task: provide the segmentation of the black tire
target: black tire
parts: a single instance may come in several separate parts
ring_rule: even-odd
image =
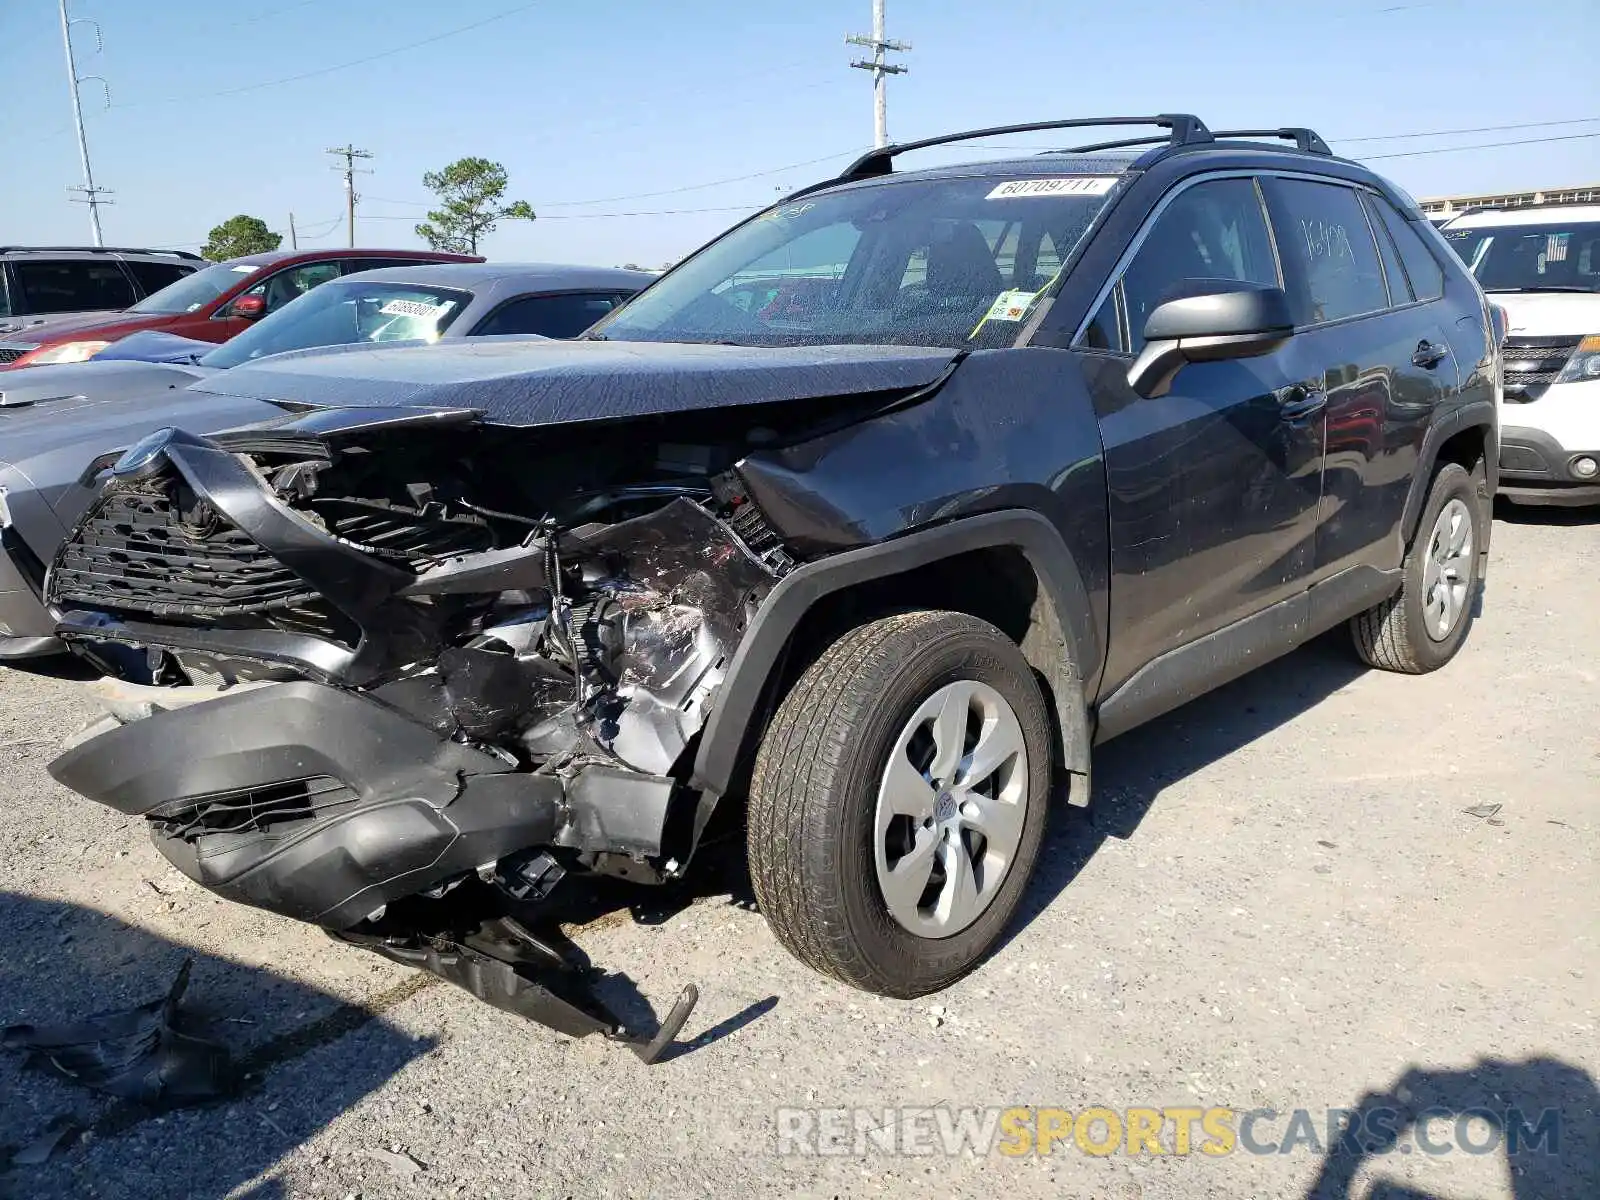
[[[1432,483],[1412,542],[1403,565],[1403,587],[1393,596],[1352,619],[1351,630],[1358,654],[1370,666],[1399,673],[1424,674],[1446,665],[1461,648],[1473,623],[1489,529],[1491,503],[1481,463],[1471,471],[1449,462],[1440,468]],[[1440,639],[1430,634],[1424,615],[1426,570],[1436,522],[1446,506],[1456,499],[1463,501],[1472,520],[1470,567],[1466,602],[1449,633]]]
[[[1017,647],[996,627],[963,613],[919,610],[876,620],[844,634],[802,675],[777,710],[759,748],[751,788],[747,838],[751,876],[760,909],[784,948],[817,971],[867,991],[907,999],[944,988],[975,966],[1009,924],[1031,875],[1046,823],[1053,764],[1049,721],[1040,687]],[[987,907],[968,927],[946,937],[920,937],[892,918],[880,887],[874,856],[874,825],[879,784],[901,733],[923,702],[947,684],[973,680],[996,690],[1019,720],[1028,764],[1025,811],[1016,854]]]

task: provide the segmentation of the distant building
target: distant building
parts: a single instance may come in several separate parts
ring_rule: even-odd
[[[1484,207],[1497,209],[1580,203],[1600,203],[1600,183],[1566,188],[1428,198],[1418,201],[1422,210],[1429,217],[1447,216],[1467,209]]]

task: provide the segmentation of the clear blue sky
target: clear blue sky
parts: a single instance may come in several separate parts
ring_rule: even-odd
[[[690,251],[747,210],[822,175],[871,141],[871,84],[842,38],[870,26],[870,0],[817,0],[779,5],[742,0],[422,1],[414,0],[71,0],[74,15],[100,21],[105,53],[94,54],[94,29],[78,26],[79,70],[110,81],[110,111],[93,83],[82,88],[97,182],[117,192],[103,219],[108,243],[198,246],[212,225],[239,211],[259,215],[282,231],[292,210],[308,244],[343,244],[343,187],[324,148],[351,141],[375,154],[359,181],[361,245],[409,246],[428,199],[420,175],[465,154],[493,158],[509,169],[513,197],[529,199],[542,219],[504,224],[485,247],[494,258],[656,264]],[[1194,111],[1214,125],[1308,123],[1354,157],[1539,137],[1571,140],[1374,161],[1414,194],[1600,182],[1600,70],[1593,56],[1597,0],[1356,0],[1319,4],[1258,0],[1118,0],[1114,2],[889,0],[889,36],[913,43],[908,74],[890,80],[889,134],[902,139],[968,127],[1092,113]],[[8,93],[0,126],[0,242],[83,242],[88,218],[64,189],[82,181],[72,134],[56,0],[0,0],[0,74]],[[1347,139],[1581,118],[1589,124],[1390,141]],[[758,172],[762,177],[676,191]]]

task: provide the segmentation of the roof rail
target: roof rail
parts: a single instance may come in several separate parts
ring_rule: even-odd
[[[1187,114],[1163,114],[1143,117],[1126,116],[1056,120],[985,128],[885,146],[863,154],[831,182],[837,183],[882,176],[892,172],[892,159],[906,152],[942,145],[990,137],[1058,129],[1121,126],[1154,126],[1170,130],[1166,136],[1108,143],[1102,149],[1123,145],[1164,143],[1174,146],[1211,142],[1214,137],[1198,117]]]
[[[1174,143],[1170,137],[1165,135],[1118,139],[1069,147],[1064,147],[1041,152],[1045,154],[1086,154],[1104,150],[1130,148],[1144,146],[1161,146],[1170,148],[1175,145],[1194,144],[1205,144],[1203,140],[1197,139],[1187,143]]]
[[[158,255],[167,255],[191,260],[202,261],[201,255],[186,250],[112,246],[52,245],[20,245],[14,246],[0,245],[0,253],[29,252],[128,253]]]
[[[1303,127],[1282,127],[1271,129],[1243,129],[1214,132],[1215,138],[1269,138],[1293,141],[1299,151],[1325,156],[1332,156],[1333,152],[1326,142],[1313,130]]]

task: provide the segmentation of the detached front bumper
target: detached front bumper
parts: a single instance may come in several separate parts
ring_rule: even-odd
[[[148,819],[157,848],[184,873],[221,896],[335,930],[349,929],[396,900],[428,891],[513,854],[543,846],[647,856],[658,853],[673,781],[597,766],[567,779],[516,771],[506,761],[452,740],[365,695],[307,682],[262,684],[124,724],[110,716],[49,765],[60,783],[119,812]]]

